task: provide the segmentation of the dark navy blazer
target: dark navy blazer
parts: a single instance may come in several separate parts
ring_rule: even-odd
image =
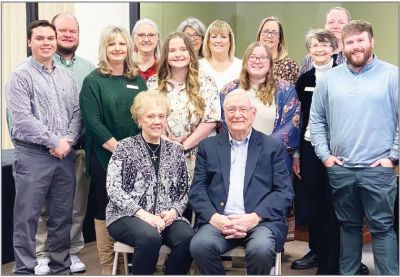
[[[256,212],[263,219],[259,224],[269,227],[276,239],[276,250],[280,253],[286,239],[288,228],[286,221],[286,212],[294,196],[291,179],[286,164],[286,155],[284,145],[276,139],[253,129],[249,141],[244,183],[244,204],[246,213]],[[231,150],[228,133],[222,132],[216,136],[205,139],[199,144],[193,181],[189,194],[189,201],[197,216],[197,223],[201,225],[209,222],[211,216],[215,213],[223,214],[228,195],[230,179],[230,159]]]

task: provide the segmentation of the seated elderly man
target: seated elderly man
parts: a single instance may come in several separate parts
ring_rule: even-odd
[[[191,241],[190,250],[201,274],[212,275],[221,275],[225,274],[220,255],[241,244],[246,247],[247,275],[269,274],[273,265],[276,251],[281,251],[287,235],[286,212],[294,195],[289,174],[285,160],[285,148],[281,142],[252,128],[256,113],[256,109],[246,91],[239,89],[226,96],[223,106],[229,133],[225,132],[213,137],[207,138],[199,144],[194,177],[189,195],[189,201],[197,216],[197,222],[199,229]]]

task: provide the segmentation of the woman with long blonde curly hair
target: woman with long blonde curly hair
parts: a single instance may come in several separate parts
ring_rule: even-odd
[[[148,88],[159,92],[165,95],[169,98],[171,106],[171,113],[168,118],[168,122],[165,134],[162,138],[174,141],[181,144],[185,151],[186,159],[190,182],[193,175],[195,157],[197,150],[197,146],[200,141],[210,135],[215,134],[216,125],[220,120],[220,104],[218,91],[214,80],[209,76],[199,71],[199,62],[192,43],[187,35],[182,32],[174,32],[167,37],[162,48],[158,71],[157,74],[150,77],[147,83]]]
[[[237,88],[241,88],[249,92],[257,108],[257,114],[253,126],[256,129],[268,135],[275,137],[285,144],[287,152],[287,163],[289,171],[291,171],[292,155],[299,145],[300,103],[294,86],[287,81],[275,77],[273,72],[274,64],[273,57],[270,49],[261,42],[255,42],[249,45],[243,57],[243,64],[239,79],[234,80],[226,85],[221,92],[221,104],[226,95]]]

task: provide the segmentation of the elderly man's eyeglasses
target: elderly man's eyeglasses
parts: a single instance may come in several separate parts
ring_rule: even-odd
[[[269,61],[269,57],[267,56],[257,56],[252,54],[248,56],[248,61],[252,62],[256,62],[258,60],[263,63],[265,63]]]
[[[153,39],[157,37],[157,33],[147,33],[149,34],[141,33],[140,33],[135,34],[139,37],[137,38],[143,39],[147,37],[149,39]]]
[[[238,111],[240,115],[246,114],[254,107],[227,107],[226,111],[229,115],[233,115]]]
[[[270,36],[275,38],[279,36],[279,31],[274,31],[276,30],[271,31],[267,29],[265,29],[261,31],[261,35],[264,36]]]

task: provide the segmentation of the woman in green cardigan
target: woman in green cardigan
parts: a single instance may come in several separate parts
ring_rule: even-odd
[[[108,201],[106,186],[106,173],[109,160],[119,140],[138,134],[139,130],[131,117],[130,108],[136,95],[140,92],[147,89],[144,79],[137,74],[132,55],[133,51],[131,40],[127,31],[122,28],[114,26],[109,26],[101,33],[98,68],[92,72],[85,78],[80,95],[80,107],[84,124],[86,128],[85,148],[92,188],[95,194],[95,230],[102,275],[111,275],[114,255],[113,248],[113,242],[106,229],[105,216],[105,211]]]

